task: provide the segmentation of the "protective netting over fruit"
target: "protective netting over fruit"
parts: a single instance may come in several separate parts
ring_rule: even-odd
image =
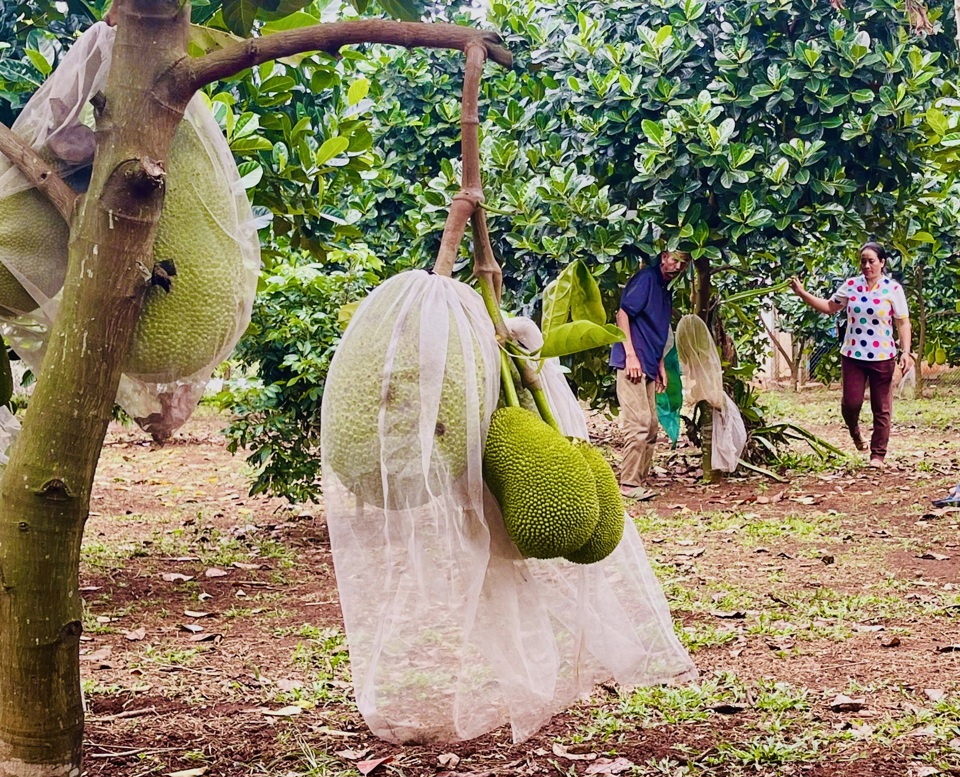
[[[676,344],[689,401],[694,404],[704,400],[713,408],[713,428],[712,432],[711,465],[713,469],[726,472],[735,471],[747,440],[746,430],[739,409],[734,401],[724,392],[722,368],[717,347],[705,323],[697,315],[684,315],[676,328]]]
[[[554,416],[567,435],[584,439],[589,438],[586,420],[581,407],[569,387],[559,358],[544,359],[539,372],[539,378]],[[519,316],[505,321],[509,334],[527,351],[536,352],[544,345],[544,338],[538,326],[529,318]]]
[[[188,419],[215,367],[228,356],[249,322],[260,265],[260,252],[254,217],[229,147],[203,95],[194,97],[174,137],[166,167],[165,198],[154,247],[154,262],[161,266],[170,283],[150,286],[124,365],[117,401],[145,430],[164,439]],[[15,350],[36,373],[40,367],[48,333],[56,316],[68,258],[68,228],[59,214],[5,157],[0,160],[0,320]],[[106,88],[115,30],[100,22],[80,36],[54,72],[27,104],[12,128],[56,168],[78,192],[83,192],[94,150],[93,113],[89,98]]]
[[[322,415],[323,486],[325,506],[359,709],[375,735],[396,742],[453,742],[474,738],[509,722],[515,742],[530,736],[549,718],[611,677],[628,686],[691,679],[696,671],[673,632],[669,610],[631,521],[615,551],[601,562],[582,566],[562,559],[524,560],[508,535],[497,503],[482,481],[483,441],[499,395],[500,363],[494,331],[479,295],[458,280],[411,270],[386,281],[359,306],[332,361],[324,393]],[[582,413],[568,420],[564,433],[574,436],[586,428]],[[565,398],[550,398],[559,407],[577,403],[564,382]]]

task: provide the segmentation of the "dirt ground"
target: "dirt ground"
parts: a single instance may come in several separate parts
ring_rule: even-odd
[[[960,480],[960,431],[951,424],[898,415],[887,469],[877,472],[855,459],[828,467],[804,465],[778,482],[755,474],[704,486],[689,447],[659,456],[658,499],[629,505],[701,676],[699,682],[683,689],[624,689],[602,685],[592,698],[554,718],[533,739],[515,746],[504,728],[478,740],[439,748],[393,746],[370,735],[352,702],[347,654],[322,507],[247,496],[249,477],[241,458],[227,454],[220,432],[224,419],[202,412],[171,443],[157,449],[132,428],[111,427],[97,477],[80,581],[85,607],[82,661],[87,714],[85,772],[89,777],[390,775],[791,775],[861,777],[923,777],[960,772],[960,511],[932,509],[930,502]],[[837,392],[813,391],[793,405],[811,419],[804,425],[850,451],[836,424]],[[600,418],[593,428],[616,462],[620,433]]]

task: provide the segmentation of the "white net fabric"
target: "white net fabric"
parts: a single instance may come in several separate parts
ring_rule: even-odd
[[[539,372],[539,378],[549,405],[559,425],[568,436],[588,439],[589,435],[585,417],[582,409],[568,384],[559,358],[544,359]],[[529,318],[519,316],[505,321],[509,334],[527,351],[536,352],[543,346],[544,338],[538,326]]]
[[[676,343],[689,401],[695,404],[705,399],[713,409],[713,424],[711,458],[712,469],[727,472],[735,471],[747,440],[747,434],[741,414],[735,402],[724,392],[722,368],[716,345],[705,323],[697,315],[684,315],[678,324],[676,332]]]
[[[157,439],[164,439],[188,419],[215,367],[230,353],[249,322],[260,265],[260,250],[255,220],[230,149],[203,95],[198,95],[190,102],[174,145],[190,149],[168,167],[168,202],[178,186],[180,200],[189,204],[191,234],[178,227],[187,219],[168,219],[173,234],[167,242],[185,254],[184,246],[210,245],[213,266],[206,268],[187,262],[177,266],[170,294],[182,294],[205,274],[228,278],[206,302],[207,313],[168,327],[163,337],[178,369],[124,374],[116,401]],[[55,320],[67,263],[68,229],[54,209],[6,158],[0,158],[0,324],[17,352],[35,373],[39,370],[49,330]],[[94,138],[91,96],[105,90],[116,30],[101,21],[80,36],[47,81],[29,101],[12,128],[58,169],[78,191],[84,191],[84,175],[93,158]],[[177,336],[182,334],[188,344],[190,326],[206,333],[198,359],[189,360]],[[158,304],[150,297],[166,293],[155,287],[149,291],[145,307]]]
[[[600,563],[584,566],[561,560],[523,560],[507,534],[497,504],[482,483],[482,441],[499,391],[499,358],[493,330],[479,295],[456,281],[413,270],[385,282],[358,307],[331,365],[322,410],[323,484],[326,512],[359,709],[375,735],[396,742],[451,743],[476,737],[509,722],[515,742],[529,737],[549,718],[610,677],[627,686],[693,679],[696,670],[673,632],[669,609],[631,521],[616,552]],[[375,406],[371,412],[353,404],[371,396],[357,379],[376,358],[373,380]],[[465,427],[465,452],[437,442],[440,427],[447,434]],[[377,439],[366,451],[350,437],[375,422]],[[582,412],[572,421],[568,434],[586,426]],[[562,403],[577,403],[564,380]]]

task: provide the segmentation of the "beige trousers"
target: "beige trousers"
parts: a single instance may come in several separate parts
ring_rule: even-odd
[[[646,376],[636,384],[627,379],[625,370],[617,370],[616,392],[620,406],[620,424],[625,440],[620,471],[620,484],[626,486],[639,485],[650,470],[659,428],[656,407],[654,380]]]

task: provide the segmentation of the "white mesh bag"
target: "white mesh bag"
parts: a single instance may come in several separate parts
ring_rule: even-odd
[[[229,148],[203,95],[197,95],[190,103],[173,143],[168,168],[166,200],[154,250],[156,258],[172,261],[175,272],[168,293],[156,285],[149,290],[118,392],[117,402],[157,439],[164,439],[188,419],[215,367],[230,353],[249,322],[260,264],[259,245],[254,218]],[[36,373],[39,369],[49,329],[55,319],[67,261],[67,227],[53,208],[6,159],[0,160],[0,216],[16,216],[0,222],[0,318],[15,350]],[[12,128],[35,148],[82,192],[84,172],[93,159],[94,135],[90,97],[106,88],[115,30],[101,21],[80,36],[47,81],[30,100]],[[192,296],[201,299],[196,305],[185,304]]]
[[[565,377],[559,358],[544,359],[538,375],[549,405],[558,423],[567,435],[584,439],[589,438],[585,416]],[[526,317],[519,316],[505,321],[508,330],[512,338],[516,339],[524,349],[530,352],[538,351],[543,345],[544,341],[542,333],[536,323]]]
[[[692,664],[673,633],[669,611],[634,527],[629,521],[619,548],[602,562],[584,567],[562,560],[534,561],[522,559],[506,532],[498,506],[482,482],[482,439],[498,394],[499,358],[493,331],[480,296],[455,281],[414,270],[387,281],[360,305],[331,364],[322,410],[323,479],[324,499],[358,705],[373,734],[392,741],[441,743],[467,740],[509,723],[515,742],[529,737],[552,716],[611,676],[627,685],[684,680],[696,676]],[[448,447],[438,452],[438,434],[462,424],[470,428],[465,457]],[[350,410],[351,403],[371,401],[359,377],[375,358],[373,411]],[[462,372],[467,388],[462,415],[451,412],[460,390],[448,386],[450,371]],[[376,437],[366,452],[352,436],[375,423]],[[567,393],[557,405],[577,404],[565,380],[555,386]],[[578,419],[569,418],[568,434],[586,427],[581,410]]]
[[[722,368],[716,345],[705,323],[698,316],[690,314],[682,317],[676,329],[676,343],[689,401],[695,404],[704,399],[713,407],[713,425],[711,459],[711,467],[716,470],[727,472],[735,471],[747,440],[745,425],[735,402],[723,391]]]

